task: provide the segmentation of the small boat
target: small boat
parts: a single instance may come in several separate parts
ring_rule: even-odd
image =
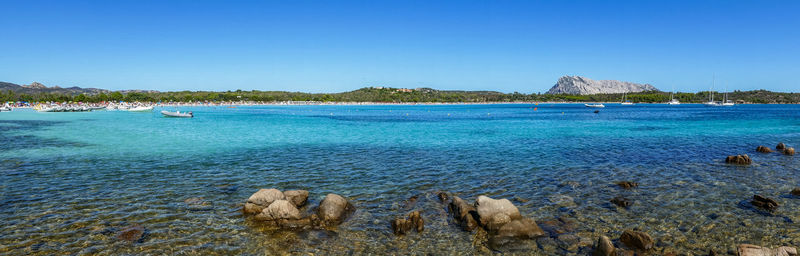
[[[727,92],[724,94],[724,98],[722,102],[720,102],[721,105],[719,106],[735,106],[735,104],[732,100],[728,100],[728,96],[727,98],[728,93]],[[727,85],[726,87],[726,92],[727,90]]]
[[[128,109],[128,111],[133,112],[149,112],[153,110],[153,107],[151,106],[137,106],[139,107],[135,107]]]
[[[168,111],[161,111],[161,114],[165,116],[166,117],[178,117],[191,118],[193,117],[193,113],[191,112],[186,112],[182,113],[179,111],[172,112]]]
[[[7,103],[6,105],[5,105],[1,107],[0,108],[0,112],[8,112],[12,110],[10,106],[9,107]]]
[[[702,103],[706,106],[711,107],[715,107],[722,106],[721,102],[715,101],[714,100],[713,85],[714,87],[715,81],[715,77],[712,77],[712,85],[710,89],[709,90],[709,101],[704,103]]]
[[[623,93],[623,96],[622,100],[621,105],[634,105],[632,101],[627,100],[626,95],[626,93]]]
[[[671,89],[673,89],[671,93],[670,94],[671,100],[668,102],[666,103],[669,105],[680,105],[680,101],[676,99],[675,100],[674,93],[674,87]]]
[[[583,104],[587,107],[592,108],[602,108],[606,107],[602,104],[598,103],[599,104]]]

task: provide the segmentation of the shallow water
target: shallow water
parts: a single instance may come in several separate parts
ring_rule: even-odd
[[[710,108],[699,105],[609,105],[597,114],[579,104],[505,104],[489,105],[196,107],[180,109],[196,113],[193,119],[162,118],[159,114],[105,111],[81,113],[38,113],[27,110],[0,113],[0,254],[189,254],[204,255],[308,253],[323,254],[491,254],[481,233],[462,232],[450,219],[434,193],[447,190],[471,202],[479,195],[511,199],[524,215],[545,223],[560,216],[577,224],[566,234],[524,242],[500,252],[526,254],[584,254],[599,234],[617,239],[624,229],[638,228],[656,239],[656,252],[670,251],[696,254],[731,251],[737,243],[800,247],[800,200],[787,195],[799,182],[800,157],[755,153],[758,144],[773,147],[779,142],[800,147],[800,105],[744,105],[728,108]],[[245,200],[259,188],[309,189],[311,205],[316,205],[328,192],[343,195],[358,209],[343,225],[331,230],[293,231],[275,230],[243,217],[240,210]],[[388,221],[413,209],[422,210],[426,231],[396,238],[391,232]],[[772,214],[749,208],[748,200],[756,193],[775,199],[782,205]],[[147,230],[141,243],[120,242],[114,237],[123,227],[139,224]],[[748,153],[755,164],[743,167],[724,164],[725,155]],[[621,194],[635,202],[629,209],[615,208],[608,200]],[[624,180],[639,181],[639,188],[627,191],[615,187],[614,182]],[[183,200],[199,197],[209,205],[200,209],[190,207]],[[417,194],[420,198],[415,204],[406,201]]]

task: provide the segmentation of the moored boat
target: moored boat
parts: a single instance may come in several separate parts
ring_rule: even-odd
[[[149,112],[153,110],[153,107],[151,106],[137,106],[139,107],[135,107],[128,109],[128,111],[133,112]]]
[[[583,104],[587,107],[592,108],[604,108],[605,106],[603,104],[599,103],[597,104]]]
[[[626,94],[627,93],[623,93],[623,97],[621,103],[621,105],[634,105],[634,103],[628,100],[627,101]]]
[[[165,111],[161,111],[161,114],[165,116],[166,117],[176,117],[191,118],[193,117],[193,113],[191,112],[186,112],[182,113],[179,111],[172,112],[163,110]]]

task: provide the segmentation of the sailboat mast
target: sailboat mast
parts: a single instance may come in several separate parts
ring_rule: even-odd
[[[715,75],[712,75],[712,85],[709,91],[710,93],[710,102],[713,102],[713,88],[715,84]]]

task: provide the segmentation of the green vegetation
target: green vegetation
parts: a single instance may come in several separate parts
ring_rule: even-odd
[[[489,91],[443,91],[426,88],[421,88],[412,90],[392,88],[364,88],[354,91],[338,93],[312,93],[273,91],[229,91],[221,92],[199,91],[155,92],[130,92],[126,93],[114,92],[108,94],[102,93],[91,95],[81,94],[73,95],[49,93],[26,94],[9,91],[0,91],[0,101],[11,101],[44,102],[48,101],[63,102],[67,101],[86,102],[118,101],[165,102],[202,102],[243,101],[269,102],[292,101],[347,102],[390,102],[394,103],[411,102],[460,102],[465,103],[498,102],[618,102],[622,98],[622,94],[572,95],[563,95],[504,93]],[[750,103],[800,103],[800,93],[783,93],[758,90],[756,91],[731,91],[727,97],[731,100]],[[644,92],[627,94],[628,99],[633,102],[652,103],[662,103],[670,100],[670,92]],[[674,97],[684,103],[698,103],[707,101],[709,92],[677,93]],[[722,99],[722,93],[716,93],[715,99]]]

